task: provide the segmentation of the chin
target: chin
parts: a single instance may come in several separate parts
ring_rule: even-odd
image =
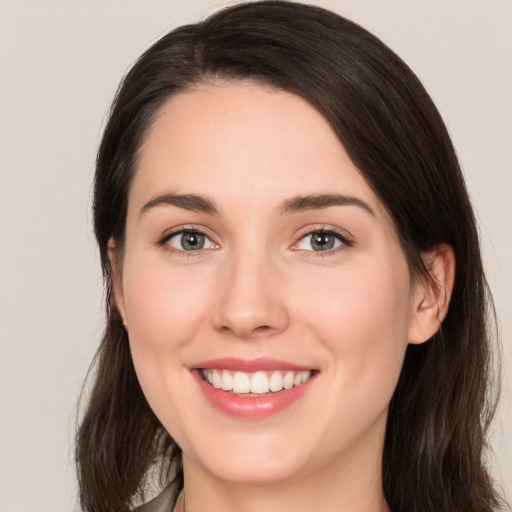
[[[226,481],[238,484],[255,485],[262,485],[272,483],[280,483],[291,480],[301,472],[307,458],[307,451],[303,449],[298,450],[296,445],[289,445],[281,440],[268,438],[260,439],[240,439],[234,442],[232,438],[228,436],[228,443],[217,442],[207,450],[198,450],[195,457],[196,463],[203,467],[213,477]]]
[[[274,458],[265,460],[260,459],[256,461],[246,459],[240,460],[232,460],[224,461],[219,464],[213,464],[209,461],[207,471],[215,477],[225,481],[240,485],[251,485],[255,486],[281,483],[292,480],[297,475],[298,471],[297,465],[292,463],[284,463]]]

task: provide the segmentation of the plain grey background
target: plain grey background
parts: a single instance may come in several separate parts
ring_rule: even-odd
[[[102,331],[102,283],[90,219],[90,198],[95,154],[110,101],[122,76],[142,51],[170,28],[201,18],[228,3],[211,0],[164,1],[160,0],[0,0],[0,512],[55,512],[76,510],[76,484],[72,459],[77,397]],[[494,294],[503,337],[504,379],[502,403],[491,441],[496,455],[491,461],[494,473],[512,498],[512,413],[510,385],[512,370],[512,1],[508,0],[320,0],[309,2],[327,7],[367,27],[396,51],[420,77],[444,117],[460,157],[479,221],[489,281]]]

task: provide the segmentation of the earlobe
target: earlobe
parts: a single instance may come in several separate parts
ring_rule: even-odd
[[[445,244],[440,244],[427,253],[423,254],[423,261],[429,273],[429,278],[425,278],[415,284],[413,299],[412,317],[410,323],[408,341],[413,344],[419,344],[427,341],[438,331],[448,311],[455,275],[455,257],[452,248]]]
[[[112,290],[114,302],[125,327],[127,328],[127,321],[125,313],[123,288],[122,281],[122,276],[119,250],[113,238],[110,238],[107,245],[109,259],[111,268]]]

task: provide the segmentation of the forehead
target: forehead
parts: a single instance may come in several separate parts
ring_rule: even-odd
[[[249,82],[232,82],[203,85],[172,96],[159,111],[141,149],[139,163],[132,187],[130,202],[141,205],[152,196],[169,192],[190,193],[203,193],[221,202],[237,199],[258,202],[261,207],[272,201],[281,201],[296,195],[338,193],[357,196],[370,204],[375,211],[383,211],[380,202],[351,160],[326,120],[313,106],[295,94]]]

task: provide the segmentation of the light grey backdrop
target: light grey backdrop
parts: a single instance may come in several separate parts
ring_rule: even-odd
[[[77,510],[72,450],[75,407],[80,388],[102,330],[102,285],[90,221],[90,191],[95,153],[108,107],[118,83],[129,66],[150,43],[172,27],[200,18],[226,2],[207,0],[96,0],[0,0],[0,512],[55,512]],[[506,379],[500,413],[493,438],[495,452],[494,471],[512,497],[512,425],[510,381],[512,373],[512,8],[511,0],[319,0],[314,3],[336,10],[373,31],[400,54],[419,75],[445,118],[460,156],[480,223],[490,284],[494,292],[503,335]]]

